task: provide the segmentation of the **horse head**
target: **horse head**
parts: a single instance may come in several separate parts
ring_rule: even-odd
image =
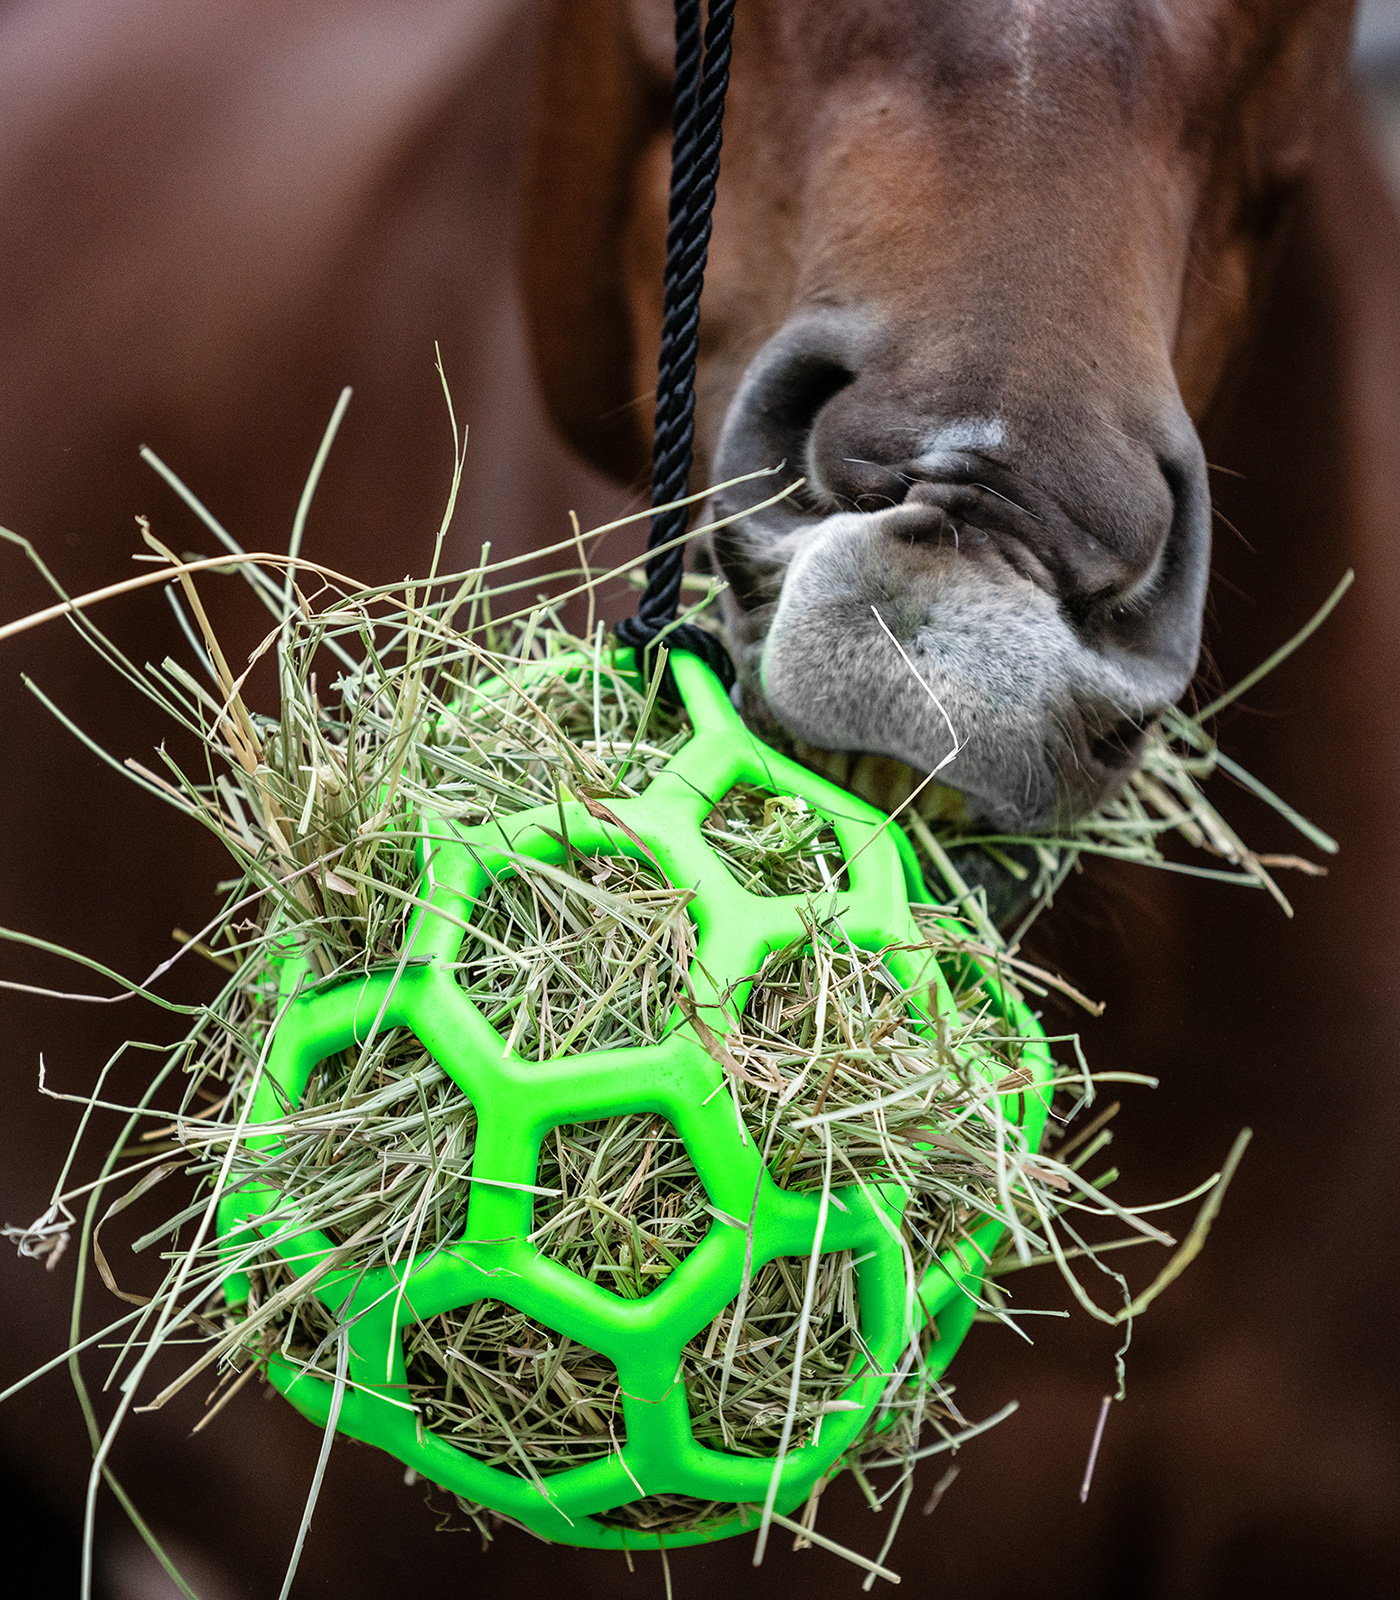
[[[1041,829],[1085,812],[1125,779],[1155,718],[1185,691],[1197,667],[1210,557],[1210,492],[1197,426],[1219,395],[1248,330],[1280,229],[1346,60],[1351,4],[1332,0],[740,0],[711,265],[702,312],[698,464],[717,483],[783,464],[802,485],[786,502],[757,511],[774,486],[761,478],[720,491],[711,510],[736,519],[710,538],[708,560],[729,581],[722,606],[748,715],[822,750],[887,756],[959,789],[968,815],[1000,829]],[[556,0],[547,44],[522,257],[532,338],[548,404],[567,438],[623,479],[644,475],[660,313],[668,170],[671,10],[667,0]]]

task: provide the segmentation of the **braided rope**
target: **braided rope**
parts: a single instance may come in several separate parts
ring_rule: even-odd
[[[711,0],[701,48],[700,0],[675,0],[676,49],[671,172],[661,346],[659,355],[653,450],[652,505],[681,500],[687,493],[692,462],[700,306],[720,160],[723,112],[729,73],[735,0]],[[728,687],[734,682],[734,667],[720,639],[692,623],[676,623],[684,565],[684,536],[688,523],[688,507],[653,513],[648,549],[666,546],[646,562],[647,583],[635,616],[618,624],[617,636],[645,656],[664,632],[667,647],[685,649],[702,657]]]

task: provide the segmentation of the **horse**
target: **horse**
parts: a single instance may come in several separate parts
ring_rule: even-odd
[[[1034,820],[1091,804],[1132,762],[1141,727],[1194,664],[1206,460],[1222,518],[1205,628],[1216,681],[1233,681],[1300,623],[1346,564],[1359,576],[1341,617],[1257,690],[1223,730],[1229,749],[1343,841],[1333,875],[1300,888],[1295,922],[1218,886],[1101,869],[1068,886],[1046,934],[1109,1010],[1082,1030],[1092,1060],[1161,1076],[1163,1089],[1119,1119],[1128,1201],[1185,1190],[1249,1120],[1257,1135],[1206,1251],[1139,1328],[1085,1505],[1076,1495],[1115,1344],[1081,1322],[1045,1322],[1033,1349],[976,1328],[954,1370],[959,1406],[980,1417],[1019,1397],[1017,1415],[967,1447],[936,1512],[909,1518],[889,1560],[917,1584],[972,1597],[1294,1596],[1329,1579],[1361,1597],[1389,1592],[1400,1469],[1385,1332],[1394,1325],[1391,992],[1400,749],[1374,703],[1394,650],[1399,233],[1355,111],[1330,105],[1346,24],[1334,6],[1037,6],[789,5],[743,0],[705,324],[697,484],[786,458],[809,477],[797,504],[714,545],[747,711],[757,723],[801,724],[803,681],[835,696],[816,745],[846,716],[853,750],[880,745],[889,726],[866,598],[906,640],[935,606],[984,632],[1016,602],[1060,649],[1030,695],[980,667],[947,702],[959,726],[982,728],[957,776],[980,811]],[[277,537],[339,381],[361,390],[307,538],[335,566],[391,580],[426,550],[448,453],[429,444],[437,400],[404,366],[445,319],[447,368],[475,357],[496,374],[457,404],[494,447],[471,536],[523,544],[546,529],[546,505],[604,514],[621,496],[552,449],[528,392],[501,253],[534,23],[522,9],[301,3],[276,20],[236,4],[215,24],[159,4],[106,32],[101,6],[25,8],[0,59],[40,73],[0,175],[29,225],[8,244],[0,364],[6,423],[0,519],[34,536],[76,586],[122,575],[132,508],[179,516],[120,463],[145,436],[247,537]],[[618,483],[641,482],[659,303],[669,42],[665,7],[575,0],[544,20],[521,275],[546,403],[565,439]],[[148,971],[219,872],[216,856],[59,738],[12,681],[23,667],[122,753],[140,754],[160,731],[93,675],[79,643],[58,633],[6,646],[9,743],[3,921]],[[317,1458],[317,1430],[247,1387],[197,1436],[201,1394],[136,1420],[113,1466],[204,1600],[277,1589]],[[415,1584],[578,1595],[656,1593],[656,1564],[542,1546],[507,1528],[488,1554],[442,1533],[388,1457],[336,1444],[298,1582],[367,1598]],[[32,1088],[40,1050],[60,1087],[82,1087],[126,1022],[5,994],[4,1220],[39,1213],[71,1128]],[[64,1545],[81,1513],[88,1441],[58,1373],[0,1409],[11,1561],[54,1556],[53,1594],[72,1594]],[[3,1257],[4,1382],[64,1347],[72,1256],[51,1272]],[[821,1554],[773,1548],[758,1575],[739,1542],[669,1556],[679,1593],[722,1585],[781,1596],[843,1577]],[[917,278],[863,321],[839,300],[901,260],[938,273],[947,351],[998,336],[1001,366],[941,360]],[[109,1600],[148,1600],[172,1589],[106,1498],[100,1552]],[[825,1495],[821,1527],[863,1549],[883,1535],[850,1483]],[[820,675],[807,632],[849,618],[863,650]],[[135,649],[169,649],[170,620],[133,602],[116,621]],[[946,190],[982,225],[981,238],[936,237],[927,212]],[[914,719],[890,750],[914,767],[942,759],[941,735]],[[821,143],[829,233],[794,221]],[[799,549],[825,527],[830,563],[810,561],[784,615],[782,583]],[[122,1285],[139,1289],[151,1270],[121,1250],[120,1218],[110,1230]],[[1127,241],[1129,272],[1071,281]],[[5,976],[53,983],[54,967],[10,954]],[[1101,349],[1075,342],[1114,311],[1128,321]],[[1030,208],[1035,227],[999,242],[994,222]],[[1172,273],[1190,288],[1191,318],[1167,313]],[[951,666],[930,643],[916,659],[946,689]],[[992,727],[1006,729],[1023,765],[1000,766]],[[1144,128],[1179,162],[1143,163]],[[799,284],[807,321],[779,345]],[[150,182],[160,148],[187,157]],[[889,343],[897,312],[919,338]],[[1191,326],[1191,361],[1167,334]],[[1195,196],[1201,229],[1177,233]]]

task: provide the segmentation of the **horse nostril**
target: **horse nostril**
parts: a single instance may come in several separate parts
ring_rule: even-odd
[[[790,320],[752,359],[726,412],[714,464],[714,477],[730,481],[784,466],[788,474],[808,480],[808,491],[786,501],[779,516],[804,520],[849,508],[828,503],[814,443],[824,413],[859,377],[869,336],[865,318],[844,313],[810,310]],[[759,480],[727,488],[720,503],[725,515],[743,514],[772,493],[772,482]],[[862,454],[858,448],[844,448],[838,454]]]
[[[1124,717],[1105,733],[1093,739],[1089,746],[1091,757],[1102,766],[1112,769],[1123,769],[1135,761],[1141,752],[1146,737],[1147,723]]]
[[[823,354],[804,352],[792,356],[772,374],[764,399],[765,422],[777,432],[793,440],[806,439],[819,413],[831,399],[854,380],[855,374],[843,363]]]

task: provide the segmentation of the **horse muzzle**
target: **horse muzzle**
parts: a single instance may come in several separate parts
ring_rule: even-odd
[[[996,828],[1026,832],[1064,823],[1098,805],[1132,771],[1149,724],[1187,688],[1198,654],[1209,545],[1208,496],[1200,445],[1174,394],[1145,397],[1138,426],[1105,425],[1096,395],[1049,410],[1034,396],[984,382],[995,360],[965,361],[973,379],[931,369],[920,385],[865,318],[817,315],[791,322],[757,357],[730,407],[715,466],[721,479],[787,462],[807,479],[788,502],[745,517],[713,536],[712,555],[730,583],[725,616],[745,693],[758,712],[818,748],[889,756],[962,791],[971,817]],[[758,499],[751,485],[717,495],[715,510],[731,514]]]

